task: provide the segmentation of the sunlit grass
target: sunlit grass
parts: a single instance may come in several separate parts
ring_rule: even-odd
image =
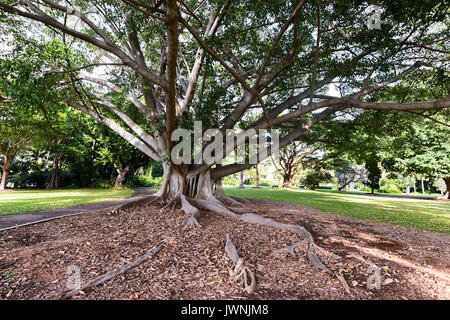
[[[442,201],[421,199],[412,199],[401,197],[385,197],[351,193],[330,191],[325,191],[270,189],[255,189],[251,188],[247,189],[225,188],[225,193],[232,196],[251,198],[256,198],[285,201],[296,203],[314,208],[323,211],[350,217],[378,222],[382,222],[416,228],[424,230],[433,231],[450,234],[450,202],[446,201]]]
[[[96,203],[125,198],[133,194],[133,190],[129,189],[69,189],[65,190],[43,190],[21,191],[0,192],[0,215],[6,215],[27,212],[32,212],[80,205]]]

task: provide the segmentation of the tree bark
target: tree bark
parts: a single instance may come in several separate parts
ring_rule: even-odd
[[[60,174],[60,165],[61,155],[59,154],[55,154],[54,159],[54,168],[51,173],[51,174],[48,179],[46,185],[46,189],[49,190],[54,190],[59,188],[61,175]]]
[[[9,173],[9,169],[5,169],[5,167],[2,167],[2,173],[0,185],[0,191],[2,191],[6,189],[6,186]]]
[[[444,197],[446,199],[450,199],[450,177],[447,177],[443,179],[446,185],[446,189],[447,189],[445,194]]]
[[[118,187],[122,186],[125,181],[131,170],[131,167],[128,163],[125,167],[125,169],[121,164],[119,168],[116,168],[116,170],[118,174],[115,180],[115,186]]]
[[[256,184],[255,188],[260,188],[260,183],[259,174],[258,165],[256,165]]]
[[[244,182],[243,171],[240,171],[240,183],[239,187],[240,189],[244,189]]]
[[[7,153],[5,156],[5,161],[3,165],[3,166],[0,167],[2,170],[2,174],[0,184],[0,191],[3,190],[5,190],[7,186],[7,182],[10,170],[11,165],[14,157]]]
[[[292,177],[289,175],[284,175],[283,178],[283,182],[282,187],[285,188],[291,188],[292,186]]]

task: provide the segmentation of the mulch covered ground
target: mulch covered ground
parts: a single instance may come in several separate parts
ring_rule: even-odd
[[[298,240],[297,236],[291,233],[257,225],[246,224],[221,215],[206,212],[200,219],[203,228],[189,228],[185,226],[186,215],[179,211],[161,213],[158,206],[150,206],[124,211],[115,216],[104,210],[78,216],[68,217],[4,232],[0,236],[0,299],[57,299],[66,291],[68,266],[80,267],[82,284],[135,260],[146,253],[156,244],[163,241],[165,246],[156,257],[94,288],[80,292],[74,299],[450,299],[450,236],[400,227],[345,218],[289,203],[254,200],[251,208],[254,212],[282,222],[299,224],[306,227],[313,235],[317,244],[338,256],[320,256],[322,262],[334,271],[341,270],[350,287],[350,295],[346,293],[341,283],[335,277],[315,268],[308,262],[304,247],[295,248],[296,257],[291,257],[287,252],[275,253],[275,250]],[[226,232],[230,235],[246,265],[254,271],[257,282],[255,293],[249,295],[242,290],[242,282],[229,275],[233,265],[224,252]],[[367,272],[369,265],[376,265],[381,269],[382,284],[380,289],[367,289],[366,280],[374,272]]]

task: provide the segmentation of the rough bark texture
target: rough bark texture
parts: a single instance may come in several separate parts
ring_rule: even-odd
[[[0,190],[5,190],[7,185],[7,181],[8,179],[9,173],[13,159],[13,157],[6,155],[5,161],[3,165],[0,167],[2,170],[2,174],[0,184]]]
[[[243,171],[240,171],[240,183],[239,187],[240,189],[244,189],[244,182]]]
[[[49,190],[54,190],[59,188],[60,184],[60,180],[61,176],[60,171],[60,167],[61,155],[59,154],[55,154],[54,159],[54,167],[50,175],[47,180],[46,185],[46,189]]]
[[[0,190],[5,190],[6,188],[7,179],[9,174],[9,169],[5,169],[5,167],[2,167],[2,174],[0,184]]]
[[[291,188],[292,186],[292,177],[290,175],[286,174],[284,175],[283,176],[283,185],[282,183],[283,188]]]
[[[128,163],[124,168],[121,164],[120,167],[116,168],[116,170],[118,174],[115,180],[115,186],[117,187],[122,186],[124,182],[125,182],[131,171],[131,167]]]
[[[444,183],[445,181],[446,187],[447,189],[445,194],[443,198],[450,199],[450,177],[446,177],[448,178],[444,178]]]

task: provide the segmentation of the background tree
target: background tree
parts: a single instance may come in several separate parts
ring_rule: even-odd
[[[282,184],[283,188],[288,188],[292,187],[292,183],[295,176],[297,174],[301,171],[316,164],[336,156],[336,153],[326,155],[324,149],[321,149],[321,145],[317,144],[308,145],[299,141],[295,141],[287,146],[280,150],[277,163],[274,164],[278,172],[282,177],[283,181]]]
[[[326,171],[320,170],[320,168],[314,168],[314,169],[307,173],[305,179],[304,177],[303,183],[306,187],[312,190],[314,190],[319,187],[320,183],[324,183],[332,181],[332,177],[330,173]]]
[[[366,183],[367,179],[367,171],[365,167],[360,165],[356,164],[344,159],[338,159],[335,164],[335,175],[338,182],[339,183],[338,190],[341,191],[349,185],[351,185],[356,182],[359,181]]]

